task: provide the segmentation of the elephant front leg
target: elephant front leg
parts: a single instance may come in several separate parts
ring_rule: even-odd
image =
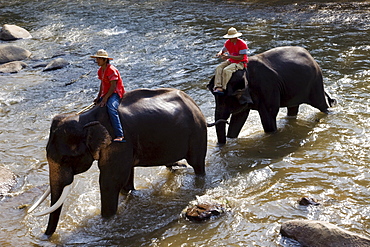
[[[116,214],[118,206],[118,202],[120,189],[120,186],[114,182],[109,182],[109,179],[113,180],[102,173],[101,171],[99,181],[100,186],[101,202],[101,213],[102,217],[107,218],[108,218]]]
[[[125,149],[115,149],[114,146],[107,150],[101,153],[101,158],[98,163],[100,171],[100,175],[99,179],[101,198],[101,215],[106,218],[113,216],[117,212],[119,196],[119,192],[124,186],[128,184],[130,176],[133,163],[132,152],[130,148],[125,145]],[[112,144],[118,147],[121,143],[117,144]]]
[[[297,106],[287,107],[287,116],[292,117],[293,117],[297,116],[299,109],[299,105]]]
[[[261,122],[266,133],[272,133],[277,131],[277,128],[276,119],[279,109],[279,107],[269,107],[269,108],[263,105],[261,105],[258,111],[260,116]]]
[[[240,112],[236,114],[232,114],[229,125],[227,137],[232,138],[237,138],[248,117],[250,110],[251,109],[247,109],[244,111]]]

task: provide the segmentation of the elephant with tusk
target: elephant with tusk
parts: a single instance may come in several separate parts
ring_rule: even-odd
[[[48,143],[46,147],[49,172],[50,188],[44,194],[29,210],[30,213],[51,193],[51,208],[34,215],[38,216],[50,214],[48,225],[45,235],[49,237],[55,232],[60,215],[63,203],[68,194],[75,175],[87,171],[91,166],[94,160],[97,160],[100,171],[101,215],[106,218],[113,216],[117,212],[119,192],[133,190],[134,166],[151,166],[164,165],[184,159],[192,166],[196,175],[205,175],[205,159],[207,147],[207,126],[206,121],[201,111],[194,101],[186,93],[175,89],[166,88],[153,90],[145,89],[138,89],[126,93],[123,98],[118,109],[122,124],[125,131],[126,143],[111,142],[114,135],[106,108],[98,106],[84,113],[76,115],[57,115],[52,122]]]

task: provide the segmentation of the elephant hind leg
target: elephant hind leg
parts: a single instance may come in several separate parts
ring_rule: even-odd
[[[189,165],[192,166],[196,175],[205,175],[205,160],[207,148],[207,133],[205,132],[203,140],[199,140],[199,136],[195,137],[194,141],[190,142],[189,145],[189,150],[187,154],[186,159]]]
[[[120,192],[123,194],[128,193],[130,191],[135,190],[134,183],[134,166],[131,170],[129,178],[126,184],[123,186],[122,187]]]
[[[297,116],[299,109],[299,104],[298,106],[288,107],[287,108],[287,116],[292,117],[293,117]]]

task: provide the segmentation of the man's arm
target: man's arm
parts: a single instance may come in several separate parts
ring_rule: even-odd
[[[114,92],[117,84],[117,80],[114,80],[110,81],[110,87],[107,93],[103,98],[100,104],[101,107],[105,106],[107,101],[108,101],[108,99]]]

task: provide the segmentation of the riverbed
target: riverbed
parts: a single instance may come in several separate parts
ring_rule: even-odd
[[[43,1],[29,0],[14,0],[0,2],[0,24],[15,24],[28,30],[34,38],[7,42],[32,51],[32,56],[26,62],[29,66],[17,74],[0,74],[0,168],[7,168],[16,175],[16,184],[9,193],[0,198],[1,231],[0,246],[183,246],[300,246],[297,242],[281,237],[279,231],[281,223],[293,219],[323,220],[360,234],[370,236],[369,176],[370,152],[370,3],[366,1],[297,1],[293,4],[289,1],[199,1],[144,0],[140,1],[80,0]],[[184,91],[191,96],[200,107],[208,122],[214,122],[215,99],[206,87],[220,61],[214,57],[225,41],[222,37],[231,26],[241,32],[249,47],[249,56],[280,46],[294,45],[307,48],[323,70],[325,91],[339,102],[327,115],[308,105],[301,105],[297,119],[286,119],[286,109],[281,109],[278,118],[278,133],[269,136],[263,132],[258,113],[252,111],[238,139],[228,139],[226,145],[219,146],[214,128],[208,128],[208,149],[206,161],[206,176],[202,182],[197,179],[191,167],[177,167],[173,173],[164,167],[136,168],[135,183],[137,190],[130,195],[121,197],[117,215],[107,222],[100,218],[99,171],[95,163],[89,171],[75,177],[79,182],[64,205],[57,230],[50,240],[43,240],[42,235],[46,228],[48,216],[38,217],[27,213],[27,204],[32,204],[48,186],[48,166],[45,154],[51,120],[56,114],[77,112],[92,102],[99,90],[99,82],[96,76],[97,66],[89,56],[99,49],[106,49],[114,59],[112,63],[120,70],[126,89],[173,87]],[[225,204],[228,210],[224,215],[200,224],[187,221],[181,213],[188,205],[198,201],[212,201]],[[47,61],[60,56],[71,63],[63,69],[47,72],[31,66],[41,61]],[[303,196],[313,197],[320,202],[319,206],[301,206],[296,202]],[[48,199],[38,210],[48,208]]]

